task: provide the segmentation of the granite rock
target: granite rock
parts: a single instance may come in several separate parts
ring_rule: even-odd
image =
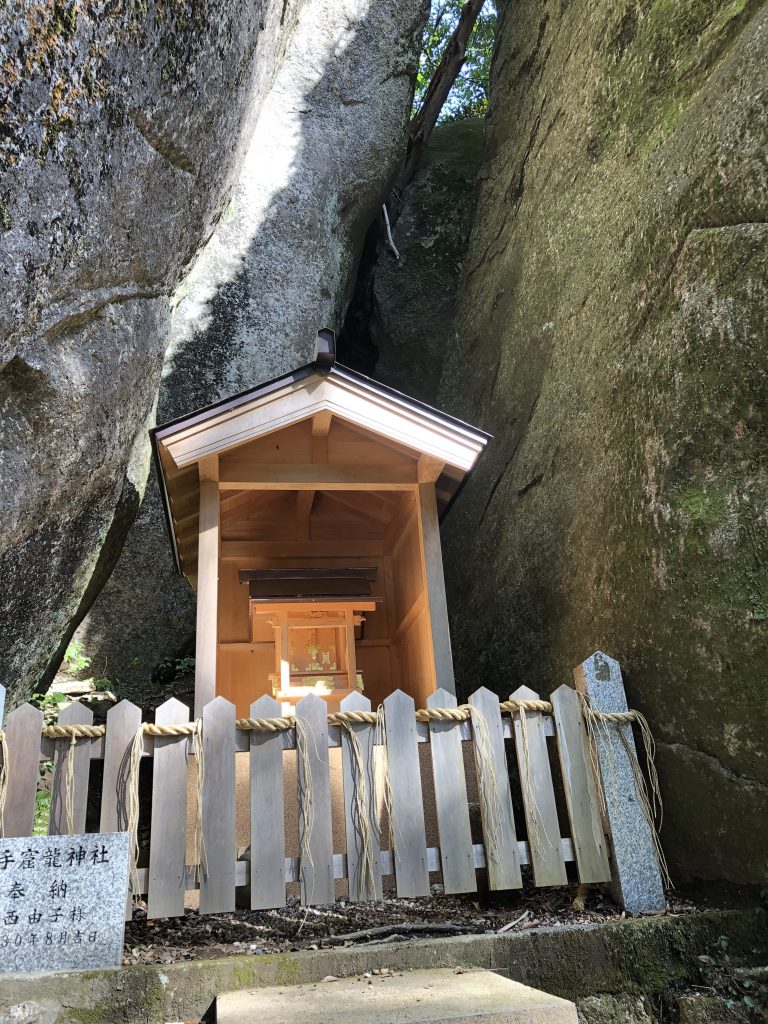
[[[0,86],[5,114],[0,153],[0,263],[4,295],[0,307],[0,483],[3,499],[0,577],[3,581],[0,621],[0,672],[15,699],[45,687],[60,661],[63,648],[111,569],[144,488],[148,463],[146,428],[152,416],[170,324],[169,296],[218,220],[246,148],[250,126],[274,74],[295,19],[299,0],[201,2],[191,6],[104,0],[12,0],[0,13]]]
[[[768,368],[765,324],[768,311],[768,93],[768,8],[755,0],[724,4],[707,0],[544,3],[501,4],[486,149],[475,222],[460,289],[457,322],[438,397],[440,406],[492,432],[496,438],[444,523],[444,551],[459,686],[466,694],[480,676],[504,694],[521,683],[545,693],[558,686],[592,651],[604,649],[621,664],[630,705],[644,712],[660,745],[659,770],[666,810],[663,838],[673,876],[763,882],[768,841],[768,771],[764,690],[768,611],[766,596],[768,473]]]
[[[372,313],[370,321],[371,342],[377,350],[376,379],[413,397],[434,404],[441,377],[443,360],[454,322],[458,281],[469,241],[477,194],[477,179],[484,154],[484,121],[470,119],[445,123],[435,129],[424,152],[417,175],[404,192],[393,233],[399,259],[382,243],[374,272]]]
[[[163,371],[157,416],[160,423],[252,386],[310,360],[318,327],[340,327],[366,230],[388,191],[403,156],[421,31],[427,8],[423,0],[407,0],[397,5],[381,0],[306,0],[288,54],[261,112],[234,194],[214,235],[175,297],[171,344]],[[130,686],[131,698],[139,703],[152,687],[151,672],[160,660],[191,651],[194,631],[194,593],[174,569],[154,478],[115,570],[79,633],[96,671]]]

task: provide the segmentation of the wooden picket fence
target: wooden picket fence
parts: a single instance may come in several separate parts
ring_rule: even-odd
[[[201,731],[204,768],[199,809],[205,850],[202,867],[187,863],[189,764],[193,750],[190,735],[144,737],[144,757],[153,758],[149,851],[137,872],[139,893],[146,895],[148,916],[157,918],[184,914],[185,892],[198,888],[201,913],[231,912],[237,903],[259,910],[284,906],[287,883],[299,882],[302,903],[320,905],[334,902],[336,880],[347,879],[350,900],[371,900],[382,895],[382,879],[392,875],[398,896],[416,897],[430,894],[430,872],[439,872],[446,893],[477,892],[479,869],[491,891],[521,887],[521,867],[529,864],[536,886],[566,885],[566,865],[572,861],[571,879],[590,884],[611,880],[609,850],[582,703],[576,691],[564,684],[550,696],[551,713],[539,710],[502,715],[497,695],[482,687],[469,698],[471,717],[462,721],[416,721],[414,699],[398,690],[384,701],[385,730],[368,721],[343,726],[328,724],[326,702],[311,694],[296,705],[296,716],[304,725],[297,755],[299,856],[286,856],[285,825],[286,803],[284,751],[297,748],[297,728],[274,732],[236,727],[235,707],[220,696],[203,708]],[[101,735],[54,738],[43,736],[43,715],[28,703],[9,713],[5,726],[6,790],[3,823],[5,837],[32,836],[40,761],[54,761],[49,834],[84,833],[93,762],[102,761],[100,811],[92,829],[107,832],[127,829],[131,753],[143,712],[126,699],[109,710]],[[250,853],[238,859],[236,848],[236,753],[249,754]],[[332,824],[332,769],[329,749],[341,747],[346,851],[334,854]],[[429,743],[439,846],[427,848],[419,743]],[[473,843],[464,756],[465,744],[471,744],[478,788],[483,843]],[[189,723],[189,709],[173,698],[156,710],[157,725]],[[60,726],[91,725],[92,711],[75,702],[60,713]],[[251,718],[273,718],[280,715],[278,703],[266,695],[251,705]],[[353,693],[342,702],[341,711],[370,711],[370,700]],[[456,697],[439,690],[429,699],[428,708],[456,708]],[[382,764],[385,759],[387,829],[380,830]],[[520,687],[510,699],[537,700],[537,693]],[[70,821],[66,812],[68,776],[71,784]],[[523,804],[523,822],[512,808]]]

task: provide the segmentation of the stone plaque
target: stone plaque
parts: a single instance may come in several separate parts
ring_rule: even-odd
[[[124,832],[0,839],[0,973],[88,969],[120,965],[122,959],[129,866],[129,835]]]

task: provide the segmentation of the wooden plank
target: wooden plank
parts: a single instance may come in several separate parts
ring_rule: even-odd
[[[380,899],[382,895],[381,872],[379,862],[380,849],[375,787],[374,752],[374,726],[366,723],[352,723],[349,727],[357,740],[362,764],[358,766],[349,730],[345,727],[341,727],[341,736],[348,878],[350,899],[356,901]],[[339,706],[341,711],[371,711],[371,702],[360,693],[353,693],[344,698]],[[368,836],[367,853],[373,859],[369,867],[366,863],[366,844],[363,837],[365,831]],[[359,788],[362,769],[363,789]]]
[[[525,711],[525,718],[528,758],[526,762],[521,713],[514,713],[515,745],[523,798],[534,881],[537,886],[551,886],[566,885],[568,881],[562,851],[554,790],[544,728],[544,715],[539,711]],[[538,700],[540,696],[529,687],[518,687],[510,697],[514,700]]]
[[[398,689],[385,699],[387,766],[391,806],[390,836],[393,846],[397,894],[401,897],[427,896],[430,892],[426,850],[426,837],[415,718],[415,705],[413,699]]]
[[[27,836],[32,834],[34,824],[37,784],[39,776],[41,737],[43,722],[43,712],[29,704],[24,704],[9,714],[5,727],[8,750],[8,766],[6,801],[4,815],[4,837],[9,838]]]
[[[473,861],[471,832],[464,765],[459,727],[457,722],[429,720],[429,726],[437,818],[440,841],[441,868],[445,893],[476,892],[476,877]],[[427,699],[427,708],[457,708],[456,696],[440,688]]]
[[[90,766],[90,738],[78,738],[70,751],[70,740],[66,738],[55,740],[55,754],[51,798],[51,810],[49,828],[49,835],[83,834],[85,830]],[[80,702],[74,702],[60,712],[58,719],[59,725],[91,725],[93,721],[93,712]],[[66,809],[67,794],[68,760],[71,756],[72,762],[72,783],[71,788],[72,810],[72,828],[68,823]]]
[[[610,871],[600,809],[599,795],[591,761],[589,741],[580,698],[575,690],[564,684],[551,694],[558,749],[571,828],[574,853],[580,881],[585,884],[610,880]]]
[[[218,589],[220,530],[219,492],[218,483],[218,458],[214,455],[199,462],[200,482],[199,530],[198,539],[195,683],[195,718],[201,717],[204,706],[216,696],[217,641],[218,637]]]
[[[420,483],[418,490],[419,499],[417,509],[419,518],[421,551],[424,575],[424,587],[428,605],[429,631],[436,686],[454,694],[456,690],[452,655],[439,526],[434,483]]]
[[[154,737],[154,758],[148,898],[148,918],[158,918],[184,915],[184,877],[187,825],[187,736],[177,737]],[[189,722],[189,709],[175,698],[171,698],[156,710],[155,723],[161,725],[175,725]]]
[[[319,489],[344,488],[356,490],[363,486],[369,490],[407,489],[417,483],[416,467],[390,467],[355,464],[346,465],[318,463],[274,465],[229,461],[221,467],[221,488],[228,490],[237,489],[276,490],[295,489]]]
[[[301,858],[301,900],[304,905],[330,904],[334,902],[335,894],[333,871],[333,853],[330,782],[329,776],[327,706],[324,700],[310,693],[296,704],[295,711],[297,722],[303,723],[306,734],[306,745],[303,757],[299,751],[298,762],[299,833],[300,850],[306,841],[308,855]]]
[[[221,913],[235,910],[235,705],[218,696],[203,709],[203,752],[204,768],[202,804],[203,837],[205,856],[201,871],[200,894],[200,913]]]
[[[127,787],[130,769],[130,758],[134,740],[142,719],[141,709],[127,700],[123,700],[108,711],[106,721],[107,728],[104,743],[104,763],[100,820],[100,832],[126,831],[128,826],[128,791]]]
[[[522,884],[519,856],[498,696],[483,686],[468,699],[475,711],[473,715],[474,753],[478,784],[482,788],[480,804],[487,863],[489,887],[493,890],[520,888]],[[478,724],[475,715],[480,717],[482,724]]]
[[[250,888],[251,910],[269,909],[283,906],[286,901],[285,878],[284,794],[283,775],[283,738],[288,734],[254,731],[244,734],[249,737],[250,753],[250,825],[251,833],[250,856]],[[250,716],[256,718],[280,717],[280,704],[270,696],[263,696],[250,705]]]
[[[127,700],[123,700],[109,710],[106,717],[106,732],[103,742],[103,754],[104,762],[100,816],[100,831],[105,833],[128,830],[128,815],[130,760],[135,736],[142,723],[142,710]],[[126,904],[125,916],[128,921],[132,920],[133,902],[130,879]],[[92,742],[91,757],[98,743]]]
[[[0,683],[0,727],[1,729],[4,719],[4,713],[6,698],[6,688]]]

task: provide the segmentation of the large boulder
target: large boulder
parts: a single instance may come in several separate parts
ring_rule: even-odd
[[[458,674],[464,693],[485,682],[504,695],[524,683],[544,693],[571,677],[572,668],[597,648],[613,654],[624,668],[630,704],[646,713],[658,742],[658,766],[667,809],[662,837],[675,876],[760,882],[764,877],[768,825],[765,686],[768,631],[768,225],[768,7],[760,2],[581,0],[566,4],[523,0],[501,6],[484,173],[459,302],[458,323],[439,394],[441,404],[496,434],[488,454],[445,522],[445,554]]]
[[[421,33],[428,7],[423,0],[344,0],[306,0],[287,57],[261,112],[233,198],[209,244],[178,293],[173,322],[173,339],[163,374],[157,417],[164,422],[254,385],[310,360],[318,326],[340,326],[367,228],[387,194],[403,156]],[[191,651],[194,633],[194,592],[173,566],[154,477],[113,575],[80,631],[96,671],[129,686],[133,700],[140,701],[152,690],[151,674],[158,663]]]
[[[61,660],[62,650],[112,566],[143,491],[148,461],[146,429],[155,402],[163,355],[169,339],[169,296],[222,211],[247,144],[247,127],[267,90],[295,20],[299,0],[207,0],[191,5],[49,0],[34,4],[13,0],[0,13],[3,178],[0,193],[0,263],[4,296],[0,308],[0,482],[4,509],[0,551],[0,676],[16,698],[45,686]]]

